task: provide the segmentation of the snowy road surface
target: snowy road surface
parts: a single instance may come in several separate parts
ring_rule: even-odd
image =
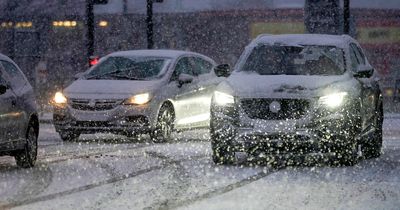
[[[177,134],[178,140],[167,144],[153,144],[145,138],[139,142],[119,136],[109,135],[83,135],[78,142],[62,142],[49,123],[41,126],[39,159],[36,167],[32,169],[19,169],[11,157],[0,157],[0,209],[186,209],[365,209],[400,209],[400,116],[389,116],[384,123],[384,153],[380,158],[371,160],[362,160],[354,167],[312,166],[281,166],[255,165],[239,158],[238,164],[227,166],[217,166],[212,163],[210,156],[210,145],[206,132],[196,132]]]

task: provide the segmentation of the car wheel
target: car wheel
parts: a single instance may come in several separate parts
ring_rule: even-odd
[[[28,130],[26,136],[26,142],[24,150],[21,151],[17,154],[14,157],[18,166],[24,168],[29,168],[34,166],[37,158],[37,139],[38,135],[36,130],[33,124],[31,124],[28,128]]]
[[[216,143],[214,141],[211,143],[212,149],[212,159],[215,164],[229,164],[233,163],[235,158],[235,154],[231,147],[224,145],[223,145]]]
[[[132,132],[128,132],[124,135],[129,138],[135,138],[135,139],[139,138],[141,134],[140,133]]]
[[[345,146],[342,146],[336,153],[336,160],[335,165],[344,166],[351,166],[355,165],[358,161],[358,156],[357,152],[358,148],[356,143],[352,143]]]
[[[351,166],[355,165],[358,161],[358,147],[359,143],[357,137],[358,139],[358,136],[361,131],[361,121],[357,120],[355,125],[351,126],[348,127],[352,128],[347,131],[346,131],[344,136],[340,136],[337,140],[338,144],[335,149],[335,154],[336,156],[334,161],[334,165],[341,166]]]
[[[235,152],[231,146],[229,145],[229,141],[227,140],[232,139],[227,135],[221,136],[215,132],[215,131],[212,125],[210,130],[211,138],[212,158],[212,159],[215,164],[231,164],[234,162],[235,158]]]
[[[79,139],[80,133],[73,132],[67,131],[69,132],[65,131],[60,131],[59,134],[62,140],[65,141],[75,141]]]
[[[373,137],[372,142],[367,142],[362,146],[362,150],[364,157],[368,159],[371,158],[376,158],[380,156],[381,155],[382,143],[382,136],[383,116],[383,109],[382,105],[380,105],[378,110],[374,124],[375,124],[375,129],[376,129]]]
[[[151,139],[155,142],[159,143],[160,142],[166,142],[170,140],[174,127],[174,113],[173,108],[169,105],[163,105],[160,110],[157,119],[157,121],[155,129],[151,132]]]

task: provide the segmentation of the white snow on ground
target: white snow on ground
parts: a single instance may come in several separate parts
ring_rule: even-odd
[[[254,166],[239,159],[239,164],[224,166],[217,166],[212,163],[208,132],[203,130],[175,134],[178,140],[164,144],[152,144],[145,135],[139,142],[124,137],[112,135],[84,135],[79,142],[62,142],[54,131],[52,126],[43,124],[41,129],[39,163],[34,169],[18,169],[11,157],[0,157],[0,209],[11,207],[18,209],[178,209],[340,209],[398,209],[400,200],[400,117],[386,115],[384,126],[384,154],[376,160],[362,160],[355,167],[305,166],[274,168],[262,165]]]

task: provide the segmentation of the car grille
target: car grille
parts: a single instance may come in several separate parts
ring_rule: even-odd
[[[108,122],[90,121],[77,121],[75,124],[75,126],[82,127],[108,127],[110,126]]]
[[[298,119],[302,117],[306,113],[309,108],[309,101],[301,99],[266,99],[260,98],[262,99],[241,99],[241,107],[250,118],[254,119],[275,120]],[[275,104],[279,104],[280,108],[275,108],[270,108],[271,103]]]
[[[72,108],[77,110],[92,111],[101,111],[114,109],[116,107],[123,101],[119,100],[97,100],[79,99],[71,99],[71,100],[70,104]]]

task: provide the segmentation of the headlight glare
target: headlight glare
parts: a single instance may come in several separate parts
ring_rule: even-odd
[[[225,106],[223,105],[233,104],[234,102],[234,98],[233,96],[222,92],[216,91],[214,93],[214,102],[218,105]]]
[[[143,94],[139,94],[131,97],[126,100],[124,104],[127,105],[141,105],[145,104],[149,102],[151,98],[150,99],[150,95],[149,93],[145,93]]]
[[[322,104],[328,107],[329,108],[336,108],[342,105],[344,101],[345,97],[349,94],[346,92],[338,92],[340,93],[335,93],[320,97],[319,100],[320,104]]]
[[[65,104],[67,103],[67,99],[62,92],[56,92],[54,98],[54,102],[57,104]]]

